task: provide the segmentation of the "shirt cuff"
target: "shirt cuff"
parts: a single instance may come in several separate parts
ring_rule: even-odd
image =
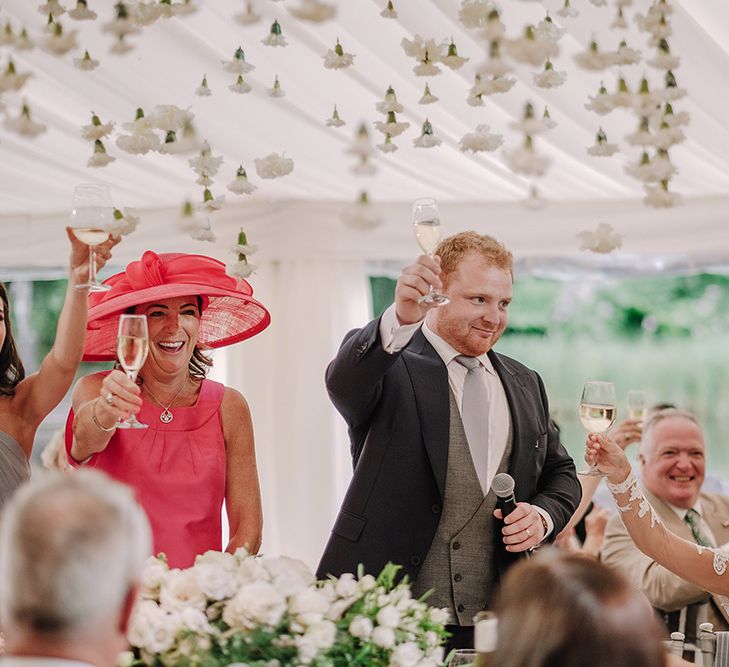
[[[547,529],[545,534],[540,544],[553,532],[554,528],[554,524],[552,519],[548,512],[542,508],[536,505],[532,505],[534,508],[546,522]]]
[[[422,320],[413,324],[405,325],[398,324],[395,308],[395,304],[391,304],[383,313],[380,319],[379,328],[380,337],[384,349],[388,354],[393,354],[403,349],[410,341],[415,333],[422,324]]]

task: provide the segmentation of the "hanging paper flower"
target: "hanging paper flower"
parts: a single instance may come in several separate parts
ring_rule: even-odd
[[[336,6],[327,4],[318,0],[302,0],[301,5],[296,8],[292,8],[289,10],[296,18],[312,22],[319,23],[332,19],[336,14]]]
[[[272,88],[268,89],[267,93],[270,97],[274,97],[276,98],[285,96],[285,91],[282,89],[277,75],[276,76]]]
[[[350,227],[363,230],[375,228],[381,224],[382,220],[380,216],[374,211],[367,194],[364,190],[360,195],[355,204],[349,207],[342,212],[342,219],[345,224]]]
[[[255,272],[257,267],[248,262],[248,257],[257,251],[257,246],[248,243],[246,234],[241,227],[238,237],[237,242],[229,251],[237,256],[237,260],[228,266],[228,274],[240,278],[245,279]]]
[[[599,223],[594,231],[584,231],[580,232],[576,235],[580,242],[579,250],[587,250],[601,254],[606,254],[622,247],[622,236],[616,233],[611,225],[606,223]]]
[[[588,155],[597,156],[611,156],[618,151],[618,145],[613,143],[609,143],[606,135],[602,127],[600,127],[593,145],[587,148]]]
[[[376,146],[378,150],[384,153],[392,153],[398,150],[398,146],[391,142],[391,137],[389,134],[385,134],[385,139],[383,143]]]
[[[133,154],[145,154],[151,150],[157,150],[160,146],[160,138],[153,132],[154,125],[151,118],[145,117],[142,108],[138,108],[133,122],[123,124],[122,128],[131,133],[130,135],[119,135],[116,140],[117,147],[126,152]]]
[[[245,10],[241,13],[234,14],[234,17],[238,22],[244,25],[251,25],[261,20],[261,16],[254,11],[252,2],[247,0]]]
[[[250,194],[258,188],[256,186],[248,181],[246,170],[240,165],[236,173],[235,179],[227,185],[227,189],[235,194]]]
[[[587,51],[582,52],[575,55],[574,59],[580,67],[587,70],[598,71],[608,68],[615,63],[616,54],[600,52],[597,42],[593,39],[590,43]]]
[[[195,94],[199,96],[209,96],[213,93],[209,87],[206,75],[204,75],[201,82],[200,86],[195,90]]]
[[[563,7],[556,12],[560,16],[564,18],[573,18],[579,16],[579,12],[574,8],[570,5],[570,0],[564,0]]]
[[[115,207],[113,210],[113,221],[106,225],[105,229],[111,234],[115,236],[124,236],[133,233],[139,224],[140,219],[135,209],[127,207],[125,207],[123,212],[119,209]]]
[[[585,104],[585,108],[600,115],[605,115],[611,112],[615,107],[612,97],[608,92],[602,82],[601,82],[598,94],[594,96],[588,96],[589,103]]]
[[[659,185],[654,186],[646,185],[645,188],[646,195],[643,200],[645,204],[658,208],[669,208],[683,203],[683,199],[680,194],[669,191],[669,180],[662,180]]]
[[[88,159],[87,164],[88,167],[96,167],[96,168],[105,166],[117,159],[107,153],[103,143],[99,138],[94,141],[94,154]]]
[[[282,33],[281,27],[277,20],[275,20],[271,26],[270,31],[266,38],[260,41],[265,45],[276,47],[284,47],[288,45],[288,43]]]
[[[551,161],[549,157],[538,154],[533,147],[533,140],[530,135],[526,135],[524,143],[521,148],[509,151],[505,149],[504,154],[507,164],[511,170],[517,173],[530,176],[543,176]]]
[[[77,48],[76,37],[77,30],[64,32],[61,22],[55,21],[52,26],[51,33],[41,39],[40,46],[48,52],[57,55],[63,55],[72,49]]]
[[[493,6],[489,0],[463,0],[458,15],[460,21],[466,28],[477,28],[484,27],[492,10]]]
[[[341,119],[338,113],[336,105],[335,104],[333,109],[332,116],[326,120],[326,126],[331,127],[340,127],[345,125],[345,121]]]
[[[81,127],[81,137],[90,141],[100,139],[110,134],[114,126],[114,122],[103,124],[98,116],[92,110],[91,124],[87,125]]]
[[[624,16],[624,13],[622,7],[618,7],[616,16],[610,26],[611,29],[616,30],[620,29],[623,30],[628,28],[627,22]]]
[[[655,157],[651,160],[647,152],[643,153],[638,164],[630,164],[626,166],[625,171],[636,179],[645,183],[657,183],[663,181],[668,181],[677,171],[676,167],[671,163],[666,152],[659,150]]]
[[[448,48],[446,56],[441,58],[441,62],[452,70],[459,69],[470,59],[459,56],[457,50],[455,43],[452,40]]]
[[[533,25],[527,25],[521,38],[505,40],[506,49],[509,55],[518,62],[536,66],[548,59],[556,56],[559,52],[559,48],[555,40],[543,38],[538,38]]]
[[[81,70],[87,71],[91,71],[95,69],[99,65],[99,61],[91,58],[88,50],[85,50],[82,58],[73,58],[74,66]]]
[[[432,126],[427,117],[422,126],[421,135],[417,138],[413,140],[414,146],[419,147],[428,148],[437,146],[441,143],[441,139],[434,135]]]
[[[440,74],[441,70],[430,59],[428,50],[425,51],[424,59],[412,69],[417,76],[435,76]]]
[[[644,76],[641,80],[638,91],[632,97],[632,106],[642,115],[648,115],[659,108],[663,100],[660,94],[655,93],[651,91],[647,78]]]
[[[618,65],[629,65],[638,64],[641,59],[641,52],[628,46],[626,40],[621,40],[614,59],[614,63]]]
[[[375,122],[374,125],[376,129],[384,134],[388,134],[392,137],[396,137],[406,130],[410,126],[410,122],[399,122],[398,123],[395,112],[390,111],[387,115],[387,119],[385,122],[379,121]]]
[[[395,9],[392,0],[388,0],[387,4],[380,14],[382,17],[387,18],[394,19],[398,17],[397,11]]]
[[[547,39],[555,42],[562,38],[565,32],[565,29],[555,25],[548,12],[544,19],[538,23],[534,31],[535,35],[538,39]]]
[[[76,20],[94,20],[98,17],[97,13],[88,8],[88,4],[86,0],[77,0],[76,7],[68,12],[68,16]]]
[[[677,82],[673,73],[670,70],[666,72],[665,79],[665,89],[656,91],[656,96],[665,102],[675,101],[676,100],[685,97],[687,93],[686,89],[678,86]]]
[[[7,67],[0,77],[0,92],[12,91],[16,91],[20,90],[31,76],[31,72],[18,73],[12,58],[9,57]]]
[[[3,125],[9,130],[15,132],[20,135],[32,138],[43,132],[47,129],[46,125],[33,121],[31,117],[30,109],[26,101],[24,102],[20,114],[17,118],[12,118],[7,114]]]
[[[23,51],[24,50],[29,50],[34,48],[35,44],[28,34],[27,29],[23,27],[19,35],[15,40],[14,45],[15,50]]]
[[[197,157],[188,159],[188,163],[194,172],[200,176],[212,177],[216,175],[219,168],[223,160],[223,156],[213,156],[210,146],[205,141]]]
[[[232,60],[228,61],[222,61],[224,71],[239,74],[247,73],[255,69],[255,66],[249,63],[245,59],[245,54],[242,48],[239,46],[235,52]]]
[[[63,8],[57,0],[50,0],[38,6],[38,12],[44,15],[49,15],[55,17],[53,18],[60,16],[66,12],[65,8]]]
[[[420,104],[431,104],[436,102],[440,99],[438,97],[432,94],[427,83],[426,83],[423,95],[418,102]]]
[[[254,160],[256,171],[260,178],[269,179],[282,177],[292,172],[294,168],[294,161],[289,158],[285,158],[283,154],[271,153],[263,158],[258,158]]]
[[[242,74],[238,74],[237,78],[235,83],[227,87],[234,92],[240,94],[244,94],[250,92],[253,88],[248,84],[247,84],[243,78]]]
[[[354,55],[345,52],[338,39],[334,48],[335,49],[329,49],[326,54],[322,57],[324,60],[324,67],[328,69],[342,69],[351,66],[353,62]]]
[[[461,139],[459,143],[459,149],[463,152],[471,151],[473,153],[485,151],[491,152],[500,147],[504,141],[504,137],[496,133],[491,133],[488,125],[484,124],[480,124],[476,128],[475,132],[465,134]]]
[[[533,78],[536,86],[543,88],[552,88],[557,87],[563,84],[567,77],[567,73],[563,71],[555,71],[549,58],[544,65],[544,70],[539,73],[534,73]]]
[[[120,1],[115,5],[116,11],[116,15],[113,21],[101,25],[104,32],[110,33],[120,38],[140,32],[140,28],[135,24],[125,3]]]
[[[405,109],[398,101],[394,89],[390,86],[386,91],[383,101],[376,104],[377,111],[386,114],[390,112],[395,112],[400,113]]]

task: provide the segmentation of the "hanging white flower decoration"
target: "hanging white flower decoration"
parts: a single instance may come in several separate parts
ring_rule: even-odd
[[[204,74],[200,86],[196,87],[195,94],[199,96],[209,96],[213,93],[208,84],[206,74]]]
[[[336,105],[334,105],[332,116],[326,120],[326,126],[331,127],[340,127],[345,125],[345,121],[340,118]]]
[[[580,242],[579,249],[589,251],[600,254],[606,254],[622,247],[622,235],[618,234],[610,224],[604,223],[599,223],[594,231],[584,231],[580,232],[576,235]]]
[[[664,123],[670,127],[678,127],[687,126],[690,121],[690,116],[688,112],[684,112],[674,113],[673,107],[670,103],[666,103],[663,111],[659,114],[660,118],[660,124]]]
[[[251,91],[252,87],[244,80],[242,74],[239,74],[236,79],[235,83],[228,86],[229,90],[239,94],[245,94]]]
[[[534,30],[535,36],[539,39],[546,39],[555,42],[562,38],[566,30],[556,25],[548,13],[547,13],[544,19],[539,22]]]
[[[658,42],[656,55],[652,59],[647,61],[647,64],[657,69],[672,70],[680,66],[680,58],[671,54],[669,45],[666,39],[662,38]]]
[[[588,49],[575,55],[574,59],[580,67],[587,70],[596,71],[603,70],[615,64],[616,56],[614,53],[601,52],[596,41],[593,39],[590,43]]]
[[[84,50],[84,55],[80,58],[73,58],[74,66],[81,70],[86,71],[91,71],[95,69],[99,65],[99,61],[92,58],[91,57],[88,50]]]
[[[588,103],[583,106],[587,109],[601,115],[605,115],[613,111],[616,107],[612,97],[608,92],[603,83],[601,82],[597,95],[593,96],[588,96]]]
[[[458,15],[460,21],[466,28],[480,28],[485,26],[493,7],[492,3],[488,0],[462,0],[461,6]]]
[[[466,101],[469,106],[476,107],[484,106],[485,104],[483,100],[483,94],[479,92],[474,92],[474,87],[472,87],[469,92]]]
[[[477,73],[474,88],[479,93],[488,96],[490,95],[506,93],[515,85],[516,79],[512,77],[505,77],[501,76],[482,78]]]
[[[433,132],[432,126],[427,117],[422,126],[421,135],[413,141],[414,146],[418,147],[427,148],[434,147],[440,145],[441,141]]]
[[[245,279],[255,272],[257,267],[248,262],[248,257],[257,251],[257,246],[252,244],[248,243],[247,237],[242,227],[238,235],[237,244],[230,248],[230,252],[236,255],[236,261],[228,266],[228,272],[230,275]]]
[[[15,39],[14,46],[15,50],[18,51],[30,50],[35,47],[35,43],[30,37],[27,32],[26,28],[22,28],[19,36]]]
[[[440,99],[431,93],[430,89],[428,84],[426,83],[423,95],[421,97],[418,102],[420,104],[431,104],[436,102]]]
[[[190,231],[190,237],[195,240],[207,242],[215,242],[216,238],[217,238],[215,234],[212,230],[209,219],[208,218],[206,226],[202,226],[194,229]]]
[[[206,210],[210,213],[217,211],[225,204],[225,195],[214,196],[208,187],[205,187],[203,191],[203,200],[201,206],[202,210]]]
[[[686,134],[678,127],[671,127],[665,121],[653,135],[654,140],[653,144],[656,148],[665,150],[686,140]]]
[[[406,130],[410,126],[410,122],[398,122],[396,116],[395,112],[388,112],[386,122],[378,121],[374,123],[375,128],[383,134],[388,134],[392,137],[396,137]]]
[[[290,13],[300,20],[304,20],[316,23],[320,23],[334,18],[336,14],[336,6],[325,3],[318,0],[302,0],[299,7],[289,9]]]
[[[406,55],[420,62],[426,59],[426,53],[430,62],[440,62],[446,44],[443,42],[437,42],[433,39],[423,39],[417,33],[411,41],[404,37],[401,41],[401,45]]]
[[[384,142],[381,144],[377,144],[377,149],[384,153],[392,153],[398,150],[398,146],[391,142],[391,136],[388,134],[386,134]]]
[[[120,1],[115,5],[116,11],[115,20],[102,24],[102,31],[112,34],[119,38],[125,37],[129,35],[139,33],[140,29],[135,23],[126,4]]]
[[[651,91],[647,78],[643,77],[641,80],[638,91],[632,95],[632,105],[640,115],[648,115],[658,110],[663,102],[663,97],[658,93]]]
[[[46,125],[32,120],[30,109],[26,101],[22,106],[20,115],[15,119],[7,115],[3,124],[5,128],[22,136],[32,138],[47,130]]]
[[[504,138],[501,134],[491,133],[488,125],[484,124],[480,124],[476,128],[475,132],[465,134],[461,139],[459,143],[459,149],[463,152],[471,151],[475,153],[485,151],[491,152],[499,148],[504,143]]]
[[[41,48],[50,53],[57,55],[63,55],[77,47],[76,36],[77,30],[65,31],[60,22],[55,21],[52,26],[50,34],[43,37],[40,41]]]
[[[37,7],[38,12],[44,15],[50,15],[55,18],[62,15],[66,12],[65,8],[56,0],[49,0],[43,4],[42,4]]]
[[[334,48],[335,49],[329,49],[326,54],[322,57],[324,61],[324,67],[328,69],[342,69],[351,66],[353,62],[354,55],[345,52],[338,39]]]
[[[0,76],[0,92],[17,91],[21,89],[32,75],[31,72],[18,73],[13,60],[9,58],[5,71]]]
[[[245,54],[242,48],[239,46],[236,50],[231,61],[222,61],[224,71],[239,74],[247,73],[255,69],[255,66],[249,63],[245,59]]]
[[[244,279],[255,273],[257,266],[241,260],[230,263],[227,267],[227,273],[232,276]]]
[[[663,102],[670,102],[685,97],[687,93],[686,89],[678,86],[675,77],[670,70],[666,72],[665,81],[665,88],[655,92],[656,96]]]
[[[435,76],[440,74],[441,72],[440,68],[430,59],[429,53],[426,49],[424,59],[412,69],[417,76]]]
[[[556,12],[560,17],[566,18],[574,18],[578,16],[580,12],[571,6],[570,0],[564,0],[563,7]]]
[[[529,102],[525,103],[523,115],[521,120],[517,122],[512,122],[508,125],[514,129],[522,132],[527,135],[535,136],[549,129],[549,123],[542,119],[536,117],[533,105]],[[547,111],[547,117],[550,121],[551,119]]]
[[[254,11],[253,7],[253,3],[247,0],[245,9],[243,12],[235,14],[234,17],[238,22],[244,25],[251,25],[256,23],[261,20],[261,16]]]
[[[258,187],[248,181],[246,170],[240,165],[236,173],[235,179],[227,185],[227,189],[235,194],[252,194]]]
[[[81,134],[82,138],[91,141],[98,139],[104,138],[112,132],[114,126],[114,122],[110,122],[105,124],[101,122],[100,117],[92,111],[91,123],[81,127]]]
[[[111,234],[118,237],[128,235],[135,231],[140,222],[139,216],[135,208],[125,207],[123,211],[115,207],[113,210],[113,218],[112,222],[106,225],[105,229]]]
[[[390,112],[394,112],[401,113],[404,109],[403,105],[398,102],[396,94],[393,88],[390,86],[386,91],[383,101],[376,104],[376,109],[381,113],[386,114]]]
[[[559,52],[559,48],[556,41],[548,38],[538,38],[533,25],[528,25],[525,29],[523,36],[517,39],[509,39],[505,40],[505,45],[508,53],[512,58],[518,62],[536,66],[541,64],[550,58],[557,56]]]
[[[669,184],[668,180],[664,180],[659,184],[654,186],[646,185],[645,188],[646,195],[643,200],[645,204],[658,208],[669,208],[683,203],[683,199],[680,194],[669,191]]]
[[[157,105],[150,116],[149,121],[153,127],[166,132],[171,131],[176,131],[182,128],[193,120],[194,114],[188,110],[182,109],[174,105]]]
[[[617,50],[614,60],[614,64],[627,66],[628,65],[638,64],[642,59],[641,52],[628,46],[626,41],[622,40]]]
[[[164,18],[170,18],[176,16],[180,16],[194,13],[198,10],[198,6],[191,0],[183,0],[183,2],[172,3],[171,0],[160,0],[160,9]]]
[[[213,156],[211,149],[207,142],[203,142],[203,145],[198,156],[188,159],[188,163],[194,172],[200,176],[205,175],[209,177],[214,177],[223,161],[223,156]]]
[[[99,138],[94,141],[94,152],[87,162],[87,166],[96,168],[105,166],[114,161],[116,158],[108,154],[103,143]]]
[[[536,185],[532,184],[529,189],[529,194],[523,203],[526,208],[536,211],[541,209],[545,206],[547,202],[541,195]]]
[[[552,119],[549,111],[547,106],[545,106],[542,117],[542,123],[546,129],[552,129],[557,127],[557,122]]]
[[[459,56],[455,43],[452,40],[448,47],[446,56],[441,57],[440,61],[452,70],[460,69],[469,59]]]
[[[183,204],[176,226],[182,231],[189,233],[193,230],[204,225],[205,223],[201,218],[198,212],[190,200],[186,200]]]
[[[512,70],[512,66],[502,58],[498,41],[490,42],[488,59],[477,68],[477,73],[483,75],[488,75],[500,78]]]
[[[374,154],[374,150],[371,144],[369,133],[366,125],[363,122],[360,126],[357,132],[355,140],[346,150],[347,153],[362,157],[369,157]]]
[[[117,136],[116,143],[117,147],[126,152],[133,154],[145,154],[151,150],[157,150],[160,146],[160,140],[153,130],[154,126],[152,118],[145,116],[142,108],[137,108],[134,122],[124,123],[122,128],[131,134],[127,135],[121,135]]]
[[[86,0],[77,0],[75,8],[68,11],[68,16],[73,19],[81,21],[84,20],[94,20],[98,17],[97,13],[88,8],[88,4]]]
[[[160,153],[169,154],[182,154],[194,152],[200,150],[202,145],[195,131],[191,119],[184,122],[180,132],[182,136],[180,138],[177,131],[167,131],[163,142],[158,150]]]
[[[283,154],[271,153],[263,158],[258,158],[254,160],[256,171],[259,177],[265,179],[270,179],[282,177],[292,172],[294,168],[294,161],[290,158],[285,158]]]
[[[616,30],[623,30],[628,28],[628,24],[625,18],[624,13],[622,7],[618,7],[616,15],[613,21],[610,26],[611,29]]]
[[[345,209],[342,213],[341,218],[346,225],[353,228],[365,230],[375,228],[381,224],[382,219],[373,208],[369,200],[367,193],[363,191],[360,195],[355,204]]]
[[[123,55],[134,49],[133,45],[126,41],[126,37],[120,34],[110,49],[110,52],[119,55]]]
[[[596,135],[595,143],[586,149],[589,155],[596,156],[611,156],[618,151],[618,145],[613,143],[609,143],[606,135],[602,127],[600,127]]]
[[[676,167],[670,162],[665,151],[659,150],[655,157],[651,160],[647,152],[643,153],[639,162],[627,165],[625,168],[626,173],[645,183],[658,183],[662,181],[668,181],[677,171]]]
[[[622,76],[618,78],[615,92],[609,96],[614,109],[615,108],[630,108],[634,106],[636,101],[636,96],[629,89],[626,81]]]
[[[381,16],[385,18],[394,19],[398,17],[397,11],[396,11],[394,6],[392,0],[388,0],[386,7],[380,13]]]
[[[549,58],[545,63],[543,71],[532,75],[536,86],[543,88],[554,88],[560,86],[566,81],[567,75],[566,71],[558,71],[554,70],[553,66]]]
[[[483,28],[480,32],[480,36],[486,41],[490,43],[501,41],[506,31],[506,27],[502,21],[499,10],[494,6],[489,13],[485,24]]]
[[[284,47],[288,45],[288,43],[283,34],[280,25],[276,19],[273,23],[268,34],[261,42],[265,45],[276,47]]]
[[[276,74],[273,86],[267,90],[267,94],[271,97],[277,98],[285,96],[285,91],[281,87],[278,76]]]
[[[144,2],[143,0],[139,0],[131,7],[131,17],[135,24],[139,26],[149,26],[153,24],[161,17],[162,13],[161,5],[156,2]]]
[[[16,40],[16,37],[13,31],[12,26],[9,20],[6,20],[5,26],[0,33],[0,46],[10,46],[14,44]]]
[[[511,150],[504,150],[504,154],[506,162],[510,169],[516,173],[531,176],[542,176],[546,171],[551,161],[548,156],[541,155],[536,152],[533,146],[533,140],[531,136],[526,135],[523,146],[517,149]]]
[[[377,172],[377,168],[370,160],[368,156],[360,156],[357,163],[350,170],[353,174],[361,176],[369,176],[373,175]]]

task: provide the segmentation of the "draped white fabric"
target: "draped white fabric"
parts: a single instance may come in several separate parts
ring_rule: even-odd
[[[351,462],[345,424],[331,405],[324,384],[324,370],[348,330],[365,322],[370,312],[369,291],[362,262],[342,260],[314,261],[293,259],[288,261],[268,262],[260,268],[256,280],[256,293],[273,313],[272,322],[266,334],[216,353],[216,364],[225,364],[227,384],[240,390],[248,400],[253,418],[264,511],[264,553],[297,556],[313,567],[317,564],[351,474]]]

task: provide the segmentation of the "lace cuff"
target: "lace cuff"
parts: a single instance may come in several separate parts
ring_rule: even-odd
[[[637,479],[634,473],[631,468],[631,470],[627,478],[622,482],[617,484],[613,484],[606,479],[606,483],[608,488],[613,495],[617,495],[625,493],[635,485],[637,485]]]

